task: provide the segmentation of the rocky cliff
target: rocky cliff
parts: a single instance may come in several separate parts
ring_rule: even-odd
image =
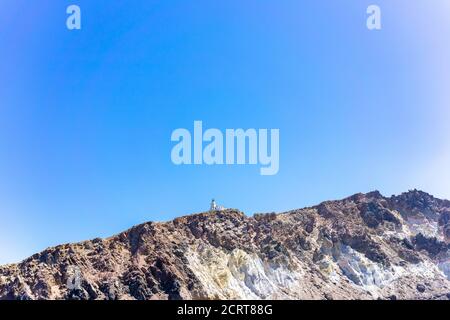
[[[450,299],[450,201],[437,199],[426,193],[414,190],[399,196],[384,197],[378,192],[355,195],[339,201],[328,201],[317,206],[278,214],[258,214],[250,218],[237,210],[199,214],[183,217],[164,223],[145,223],[108,239],[100,239],[50,248],[17,264],[0,267],[0,299],[266,299]]]

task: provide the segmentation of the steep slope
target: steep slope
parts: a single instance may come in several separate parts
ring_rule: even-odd
[[[0,299],[450,299],[450,201],[437,199],[426,193],[415,190],[398,196],[384,198],[380,193],[358,194],[340,201],[328,201],[314,207],[277,214],[259,214],[249,218],[237,210],[191,215],[163,223],[145,223],[109,239],[100,239],[50,248],[17,264],[0,267]]]

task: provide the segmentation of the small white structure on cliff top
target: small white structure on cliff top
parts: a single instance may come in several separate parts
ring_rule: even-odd
[[[224,211],[225,209],[225,207],[217,205],[216,201],[214,200],[216,199],[212,199],[210,207],[210,212],[217,212]]]

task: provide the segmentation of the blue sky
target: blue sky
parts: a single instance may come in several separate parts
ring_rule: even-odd
[[[449,4],[447,0],[349,1],[250,0],[246,1],[171,1],[3,0],[0,9],[0,263],[16,262],[51,245],[111,235],[147,220],[166,220],[207,209],[210,199],[214,197],[223,205],[240,209],[247,213],[287,210],[376,189],[387,195],[418,187],[443,198],[450,198],[450,96],[448,88],[450,73],[450,35]],[[172,130],[179,128],[192,128],[194,120],[202,120],[206,128],[280,128],[280,173],[275,176],[259,176],[259,166],[174,166],[170,159]],[[366,7],[375,3],[381,7],[383,30],[370,32],[366,27]],[[66,27],[66,7],[72,4],[80,5],[82,12],[82,31],[68,31]]]

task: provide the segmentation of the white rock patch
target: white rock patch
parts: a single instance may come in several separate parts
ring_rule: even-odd
[[[201,244],[195,248],[190,248],[186,256],[189,262],[189,267],[200,280],[211,298],[246,299],[289,299],[299,286],[303,273],[299,265],[295,269],[289,270],[287,266],[272,264],[267,262],[263,262],[256,254],[248,254],[241,250],[237,249],[229,254],[213,247]]]

